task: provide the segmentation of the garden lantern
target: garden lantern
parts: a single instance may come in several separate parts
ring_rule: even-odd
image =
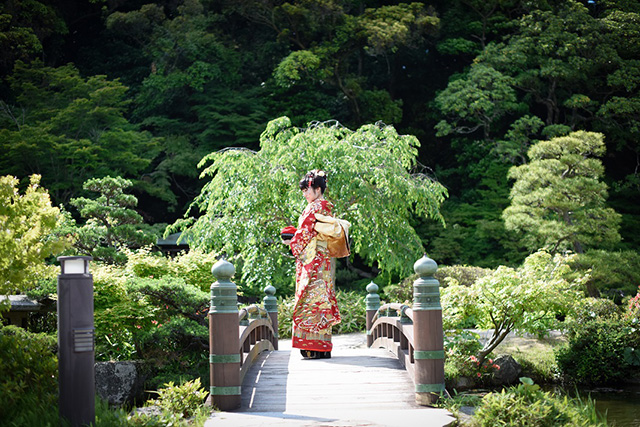
[[[95,423],[95,372],[93,302],[93,279],[89,271],[89,261],[93,258],[86,256],[66,256],[58,258],[61,265],[61,273],[58,277],[58,302],[57,306],[58,320],[58,353],[59,375],[59,416],[70,422],[72,426],[88,425]]]

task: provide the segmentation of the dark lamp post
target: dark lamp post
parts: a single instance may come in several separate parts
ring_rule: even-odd
[[[58,343],[59,351],[58,355],[59,373],[59,414],[73,426],[95,424],[95,372],[93,302],[93,279],[89,271],[89,261],[93,258],[85,256],[66,256],[58,258],[61,265],[61,273],[58,277]]]

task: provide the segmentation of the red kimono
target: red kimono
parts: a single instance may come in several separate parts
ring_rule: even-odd
[[[337,305],[332,268],[332,260],[328,254],[326,242],[318,240],[314,225],[316,221],[314,214],[318,213],[326,215],[331,215],[332,204],[325,200],[317,200],[307,205],[300,218],[297,229],[291,241],[292,252],[296,259],[296,285],[295,304],[293,312],[293,348],[326,352],[332,350],[331,335],[332,326],[340,322],[340,316]]]

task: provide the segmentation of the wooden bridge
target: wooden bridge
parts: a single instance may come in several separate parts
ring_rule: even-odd
[[[230,279],[235,269],[227,261],[220,261],[212,270],[218,280],[212,286],[212,301],[210,313],[211,382],[209,403],[221,409],[207,422],[207,426],[305,425],[312,426],[405,426],[409,425],[446,426],[454,420],[447,411],[428,406],[446,392],[444,388],[444,354],[442,344],[442,325],[438,283],[433,277],[438,265],[425,257],[415,263],[414,268],[421,277],[414,284],[414,309],[398,304],[386,304],[381,307],[377,284],[367,285],[367,333],[335,337],[331,359],[303,359],[298,350],[290,348],[290,340],[277,340],[277,306],[274,287],[265,288],[264,307],[252,306],[238,312],[233,300],[236,290]]]

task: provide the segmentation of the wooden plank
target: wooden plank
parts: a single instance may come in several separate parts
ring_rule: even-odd
[[[413,409],[420,408],[414,401],[415,388],[412,381],[398,360],[390,353],[383,349],[344,349],[334,350],[332,359],[311,360],[302,358],[298,350],[288,350],[263,352],[245,376],[242,388],[242,402],[240,412],[281,412],[302,411],[322,407],[338,410]]]

